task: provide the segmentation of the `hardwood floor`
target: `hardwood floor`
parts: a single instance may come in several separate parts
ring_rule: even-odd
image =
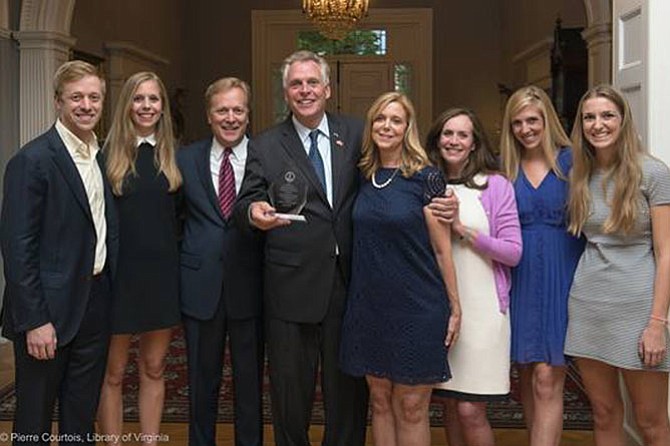
[[[162,428],[162,440],[161,444],[178,446],[187,445],[187,424],[181,423],[163,423]],[[14,380],[13,357],[10,342],[0,343],[0,388]],[[525,429],[495,429],[496,446],[527,446],[528,442]],[[591,431],[565,431],[562,437],[561,446],[594,446],[593,440]],[[231,424],[219,424],[217,431],[217,446],[234,446],[234,432]],[[444,430],[440,428],[431,428],[432,439],[431,446],[448,446],[445,437]],[[125,432],[131,441],[123,445],[140,446],[139,442],[133,440],[139,431],[138,423],[126,423]],[[9,441],[4,440],[11,432],[11,422],[5,421],[0,421],[0,446],[9,445]],[[310,432],[310,439],[313,446],[319,445],[322,434],[323,426],[313,426]],[[264,445],[274,445],[271,426],[266,425]],[[372,445],[372,438],[369,431],[366,445]],[[55,425],[52,431],[56,432]]]

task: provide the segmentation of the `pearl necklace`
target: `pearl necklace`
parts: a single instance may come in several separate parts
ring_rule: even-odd
[[[375,188],[380,189],[384,188],[390,184],[398,172],[400,168],[399,167],[394,170],[394,171],[388,179],[382,183],[377,183],[376,178],[376,171],[372,174],[371,180],[372,184]]]

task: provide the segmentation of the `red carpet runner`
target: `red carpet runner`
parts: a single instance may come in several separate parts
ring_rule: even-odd
[[[167,359],[166,378],[166,398],[163,418],[164,422],[188,422],[188,396],[186,351],[183,333],[181,328],[174,333]],[[592,429],[592,419],[589,405],[575,368],[570,365],[564,393],[564,429]],[[524,428],[522,410],[516,384],[516,374],[513,374],[512,397],[507,401],[489,404],[489,419],[494,428]],[[133,341],[124,387],[124,418],[128,421],[138,421],[137,401],[138,382],[136,361],[137,353],[137,343]],[[233,419],[233,392],[231,386],[232,381],[229,358],[226,357],[221,395],[219,399],[218,422],[231,423]],[[10,385],[0,391],[0,420],[11,420],[13,416],[14,402],[14,387]],[[320,392],[317,391],[317,400],[314,406],[312,420],[314,424],[323,424],[323,408],[320,397]],[[264,385],[264,423],[271,424],[268,390],[269,383],[266,375]],[[431,404],[431,425],[436,426],[442,425],[442,410],[440,404]]]

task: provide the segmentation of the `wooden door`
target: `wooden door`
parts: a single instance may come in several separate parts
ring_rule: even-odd
[[[432,79],[432,31],[433,13],[431,8],[400,8],[380,9],[372,8],[365,20],[363,29],[382,29],[387,31],[387,47],[385,55],[378,58],[383,62],[379,65],[373,64],[370,56],[342,55],[327,56],[331,65],[331,87],[334,98],[342,97],[341,101],[329,100],[328,111],[340,111],[346,114],[364,115],[371,102],[382,92],[392,90],[395,76],[388,65],[396,66],[401,69],[405,88],[398,88],[406,92],[415,105],[420,129],[427,129],[432,121],[433,84]],[[312,30],[313,27],[299,10],[252,10],[252,47],[253,133],[257,133],[282,119],[285,111],[279,68],[283,59],[297,48],[298,34],[301,30]],[[338,71],[333,64],[333,59],[341,62],[342,83],[338,86],[334,79],[338,79]],[[340,92],[346,91],[351,84],[357,92],[349,92],[343,97]],[[363,84],[375,87],[366,92]],[[349,66],[349,62],[359,65],[361,69]],[[347,57],[357,58],[355,62]]]
[[[343,114],[365,118],[367,111],[374,100],[383,93],[394,90],[392,79],[392,64],[388,62],[364,62],[352,61],[339,63],[338,76],[337,102],[339,107],[339,112]]]

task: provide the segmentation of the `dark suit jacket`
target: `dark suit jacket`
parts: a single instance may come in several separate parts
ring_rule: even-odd
[[[245,177],[235,210],[235,217],[240,226],[249,228],[248,207],[253,201],[268,201],[267,190],[271,183],[283,178],[287,170],[302,176],[308,186],[307,202],[301,214],[307,218],[307,223],[295,222],[288,226],[273,229],[266,232],[264,273],[265,285],[265,310],[270,317],[301,323],[315,323],[322,320],[328,309],[335,271],[338,267],[347,281],[350,273],[352,234],[351,213],[359,182],[357,163],[359,159],[362,137],[362,122],[356,119],[339,116],[327,115],[331,139],[331,152],[333,187],[333,208],[329,203],[290,118],[260,135],[250,144]],[[339,250],[339,259],[336,255],[336,245]]]
[[[188,316],[202,320],[211,319],[223,294],[226,316],[233,319],[241,319],[260,316],[262,304],[262,234],[244,233],[230,221],[225,220],[220,210],[210,171],[210,155],[212,139],[206,139],[181,149],[177,153],[179,167],[183,177],[183,238],[181,244],[181,310]]]
[[[96,233],[86,193],[76,166],[56,130],[52,128],[24,146],[8,163],[4,180],[4,193],[0,231],[0,239],[3,253],[6,284],[3,334],[11,339],[20,334],[50,322],[55,326],[59,347],[69,343],[77,333],[87,306],[93,271],[96,243]],[[99,157],[104,185],[107,228],[107,246],[106,268],[113,277],[118,249],[118,226],[111,192]]]

